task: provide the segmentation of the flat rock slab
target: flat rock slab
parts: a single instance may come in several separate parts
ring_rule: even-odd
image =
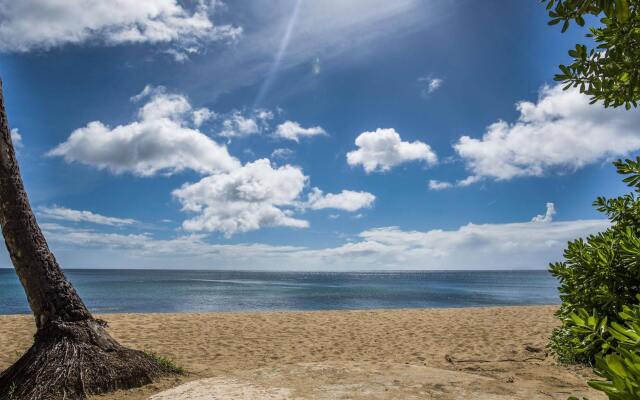
[[[266,368],[247,371],[234,371],[228,375],[194,381],[152,396],[149,400],[333,400],[341,399],[358,400],[401,400],[433,399],[454,400],[506,400],[567,399],[567,392],[550,393],[530,382],[516,382],[498,379],[489,376],[460,371],[411,365],[386,363],[332,363],[308,363],[285,365],[275,368]]]
[[[191,382],[150,397],[150,400],[215,400],[230,399],[263,400],[285,400],[290,399],[291,392],[287,389],[281,388],[261,388],[245,382],[230,379],[218,378],[210,378]]]

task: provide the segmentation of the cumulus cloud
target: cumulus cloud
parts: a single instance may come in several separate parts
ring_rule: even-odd
[[[75,210],[57,206],[51,207],[42,207],[38,208],[38,213],[42,218],[75,222],[87,222],[95,224],[111,226],[116,226],[131,225],[139,222],[133,219],[112,217],[106,216],[88,211]]]
[[[482,179],[508,180],[524,176],[540,176],[553,171],[566,172],[575,170],[610,157],[624,156],[630,152],[640,149],[640,113],[628,112],[622,108],[614,109],[590,105],[588,96],[581,94],[575,88],[565,91],[559,85],[551,87],[545,86],[541,91],[537,102],[522,101],[517,104],[517,110],[521,113],[515,124],[499,120],[489,126],[481,139],[464,136],[454,145],[454,149],[463,160],[472,175],[468,178],[474,183]]]
[[[67,264],[94,267],[118,265],[124,266],[175,267],[175,259],[181,260],[182,264],[197,267],[206,267],[266,269],[352,270],[365,269],[503,269],[546,268],[547,263],[561,259],[567,241],[605,230],[609,225],[608,220],[573,220],[575,221],[519,222],[500,224],[467,224],[451,230],[438,229],[409,231],[396,227],[384,227],[366,230],[336,247],[314,248],[295,246],[277,246],[261,244],[211,244],[202,234],[189,234],[170,239],[158,239],[149,234],[128,234],[106,233],[48,223],[41,224],[58,256]],[[87,265],[87,260],[93,260],[93,264]]]
[[[355,143],[358,149],[347,153],[347,163],[352,166],[362,165],[366,173],[387,171],[400,164],[411,161],[424,161],[428,166],[437,163],[437,156],[430,146],[425,143],[419,141],[409,142],[402,141],[400,136],[393,128],[388,129],[378,129],[372,132],[364,132],[356,138]]]
[[[200,127],[204,123],[208,121],[217,117],[216,113],[205,107],[197,109],[193,113],[193,123],[196,127]]]
[[[550,202],[549,202],[547,203],[546,204],[546,213],[537,215],[536,216],[532,218],[532,222],[545,223],[552,222],[553,218],[553,217],[556,213],[555,207],[554,203]]]
[[[373,194],[367,192],[346,190],[336,194],[329,193],[325,195],[319,188],[313,188],[308,197],[306,207],[316,210],[323,209],[336,209],[353,212],[365,208],[371,207],[376,198]]]
[[[230,137],[239,137],[246,136],[259,133],[260,131],[257,121],[254,119],[245,117],[237,111],[223,122],[223,129],[220,134],[221,136]]]
[[[191,124],[202,117],[202,109],[193,111],[188,99],[182,95],[166,93],[164,89],[147,86],[143,92],[136,96],[132,97],[132,101],[148,100],[138,111],[138,117],[136,121],[112,128],[99,121],[93,121],[71,133],[68,139],[51,150],[47,155],[64,157],[66,162],[77,162],[103,169],[107,169],[117,174],[127,172],[146,177],[160,173],[171,174],[189,169],[202,173],[210,173],[230,170],[240,166],[240,162],[229,154],[226,147],[218,144]]]
[[[318,126],[314,127],[304,128],[297,122],[291,121],[286,121],[278,126],[275,133],[275,136],[280,138],[294,141],[299,142],[300,138],[305,137],[309,137],[321,135],[327,135],[327,133],[322,127]]]
[[[269,122],[274,116],[272,112],[266,110],[258,109],[248,116],[243,115],[240,111],[235,111],[225,118],[222,124],[222,129],[219,134],[224,137],[233,138],[243,137],[260,133],[269,126]]]
[[[79,162],[118,174],[128,172],[147,178],[161,173],[167,175],[189,169],[207,176],[195,183],[189,183],[173,191],[173,195],[181,204],[184,211],[197,214],[183,222],[182,226],[186,231],[221,232],[228,237],[235,234],[268,227],[281,226],[304,228],[309,226],[308,221],[296,218],[294,214],[305,209],[337,208],[347,210],[370,206],[374,195],[346,190],[338,194],[324,194],[316,188],[312,194],[313,203],[306,204],[301,198],[308,180],[300,168],[289,165],[274,167],[268,159],[262,159],[242,165],[239,160],[229,154],[226,147],[220,145],[199,130],[204,121],[217,117],[213,111],[205,108],[193,109],[188,99],[183,95],[168,93],[164,88],[147,86],[142,92],[132,97],[131,101],[144,103],[138,110],[136,122],[111,128],[98,121],[91,122],[84,127],[74,131],[67,140],[49,151],[47,155],[64,157],[67,162]],[[116,221],[86,212],[58,208],[41,210],[50,217],[98,223],[117,225]],[[262,129],[273,117],[272,112],[257,109],[251,115],[257,129]],[[245,125],[245,116],[234,112],[231,116],[236,132],[248,132],[254,125]],[[292,150],[276,149],[272,156],[283,158],[292,155]]]
[[[22,147],[23,143],[22,142],[22,137],[17,128],[13,128],[10,132],[14,147],[18,148]]]
[[[182,205],[184,211],[197,213],[197,217],[184,221],[183,228],[188,231],[218,231],[230,236],[237,233],[260,229],[266,226],[284,226],[302,228],[309,226],[307,221],[291,217],[286,208],[294,206],[308,179],[299,168],[287,165],[275,169],[268,159],[261,159],[227,172],[215,174],[204,178],[198,182],[184,185],[172,193]]]
[[[173,195],[180,203],[184,212],[196,213],[195,217],[185,220],[182,225],[184,230],[192,232],[221,232],[227,237],[240,233],[260,229],[264,227],[282,227],[305,228],[309,226],[308,221],[294,217],[296,211],[328,209],[338,209],[348,211],[354,211],[372,206],[376,196],[369,193],[346,190],[336,194],[324,194],[319,188],[313,188],[305,202],[301,200],[308,178],[299,167],[288,165],[276,167],[267,159],[260,159],[228,172],[219,173],[208,176],[195,183],[188,183],[173,191]]]
[[[140,43],[161,43],[170,44],[178,48],[181,54],[196,52],[208,42],[218,40],[233,40],[241,35],[243,29],[229,25],[215,25],[210,18],[218,1],[198,0],[192,9],[188,9],[175,0],[94,0],[90,1],[78,0],[0,0],[0,51],[11,52],[24,52],[36,49],[48,49],[69,44],[94,43],[109,45]]]

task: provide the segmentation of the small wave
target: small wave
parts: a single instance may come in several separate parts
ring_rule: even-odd
[[[306,286],[309,284],[299,283],[271,281],[251,280],[235,280],[213,279],[183,279],[180,281],[195,282],[206,282],[227,284],[240,285],[252,285],[275,286],[297,287],[300,286]]]

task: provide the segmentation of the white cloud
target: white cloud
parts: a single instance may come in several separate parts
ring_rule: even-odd
[[[491,124],[481,139],[462,136],[453,148],[463,160],[472,174],[469,178],[474,182],[487,178],[499,180],[506,180],[523,176],[540,176],[553,171],[566,172],[575,170],[610,157],[623,156],[640,148],[640,113],[628,112],[622,108],[606,109],[599,105],[590,105],[588,96],[579,93],[578,89],[571,89],[564,92],[559,85],[552,87],[543,87],[536,103],[525,101],[516,104],[520,115],[516,123],[501,121]]]
[[[432,190],[443,190],[451,188],[454,186],[452,183],[435,180],[430,180],[428,183],[429,188]]]
[[[466,187],[474,184],[480,181],[482,177],[474,176],[472,175],[465,178],[456,182],[456,186],[461,187]]]
[[[0,0],[0,51],[11,52],[24,52],[36,49],[48,49],[69,44],[96,43],[111,45],[138,43],[165,43],[178,47],[183,54],[186,50],[181,49],[198,49],[210,41],[236,39],[241,35],[243,29],[227,25],[216,26],[210,17],[218,1],[196,1],[194,9],[189,10],[175,0],[40,0]]]
[[[112,217],[102,215],[88,211],[75,210],[56,206],[51,207],[41,207],[37,209],[39,216],[47,219],[51,219],[75,222],[86,222],[103,225],[114,226],[132,225],[139,222],[133,219]]]
[[[436,79],[432,79],[429,81],[427,89],[429,93],[432,93],[441,87],[443,83],[443,80],[438,78],[434,78]]]
[[[147,86],[142,92],[130,99],[135,102],[147,100],[138,110],[137,121],[111,128],[96,120],[72,133],[67,140],[47,153],[51,156],[61,156],[68,162],[77,162],[109,170],[117,174],[127,172],[146,177],[160,173],[171,174],[188,169],[208,175],[198,182],[187,184],[173,191],[173,196],[179,200],[184,210],[198,215],[183,222],[182,228],[189,231],[221,232],[228,237],[238,233],[274,226],[309,227],[309,222],[294,217],[295,212],[310,208],[314,209],[327,208],[351,209],[370,205],[374,198],[363,192],[344,191],[338,194],[323,195],[315,192],[313,207],[307,207],[300,198],[308,180],[300,168],[291,166],[274,167],[268,159],[262,159],[242,165],[238,160],[229,154],[226,147],[220,145],[199,130],[197,126],[216,116],[214,112],[203,107],[194,111],[186,96],[167,93],[164,88]],[[251,120],[262,130],[274,116],[270,111],[258,109],[253,111]],[[51,215],[64,215],[95,222],[100,216],[69,210],[46,210]],[[244,117],[237,111],[231,117],[236,131],[248,132]],[[274,156],[286,157],[292,152],[281,149],[274,151]]]
[[[207,108],[203,107],[198,109],[193,112],[193,122],[195,126],[196,127],[200,127],[203,123],[208,121],[217,117],[217,114]]]
[[[168,49],[163,52],[168,55],[172,56],[175,61],[179,63],[183,63],[189,60],[189,56],[187,52],[182,51],[174,49]]]
[[[221,232],[227,237],[240,233],[260,229],[264,227],[282,227],[305,228],[309,226],[308,221],[296,218],[295,211],[330,209],[353,211],[372,206],[376,196],[369,193],[346,190],[336,194],[324,194],[319,188],[313,188],[305,202],[301,200],[308,178],[299,167],[288,165],[276,167],[267,159],[260,159],[230,171],[214,174],[194,183],[188,183],[173,191],[173,196],[181,203],[183,211],[197,214],[183,222],[182,226],[186,231],[197,232]]]
[[[220,135],[228,138],[235,137],[241,137],[259,133],[260,129],[256,120],[252,118],[248,118],[237,112],[223,121],[223,129],[220,133]]]
[[[256,118],[264,123],[266,123],[274,118],[274,114],[271,111],[263,109],[256,109],[255,112]],[[280,108],[276,109],[280,111],[277,112],[281,112]]]
[[[189,234],[167,239],[158,239],[147,233],[137,234],[106,233],[84,228],[70,227],[53,223],[42,223],[41,226],[56,254],[66,265],[88,267],[132,267],[175,268],[177,259],[183,265],[194,267],[210,267],[214,265],[224,268],[237,265],[250,266],[257,261],[259,265],[275,264],[283,257],[288,258],[288,252],[293,254],[305,248],[290,246],[277,246],[258,244],[214,244],[207,242],[205,234]]]
[[[373,194],[367,192],[346,190],[336,194],[329,193],[325,195],[319,188],[313,188],[309,195],[306,207],[316,210],[323,209],[338,209],[353,212],[365,208],[370,208],[373,204],[376,198]]]
[[[550,202],[549,202],[547,203],[546,204],[546,213],[543,215],[539,214],[532,218],[532,222],[544,223],[548,223],[553,221],[553,217],[556,213],[555,207],[554,203]]]
[[[184,222],[182,227],[188,231],[219,231],[227,236],[264,227],[283,226],[302,228],[308,227],[307,221],[294,218],[288,215],[286,208],[294,206],[308,179],[299,168],[287,165],[274,169],[268,159],[260,159],[229,172],[215,174],[204,178],[197,183],[187,184],[173,191],[173,195],[181,202],[184,211],[195,212],[197,216]]]
[[[92,267],[132,267],[175,268],[177,258],[181,264],[199,268],[267,269],[314,270],[407,269],[506,269],[545,268],[549,262],[560,260],[567,241],[606,229],[609,225],[608,220],[573,220],[575,221],[521,222],[501,224],[466,224],[456,229],[446,230],[439,229],[407,231],[396,227],[386,227],[366,230],[337,247],[315,248],[258,244],[222,244],[209,243],[204,235],[194,234],[168,239],[157,239],[149,234],[130,235],[97,232],[89,229],[71,228],[43,222],[42,227],[56,253],[66,265]]]
[[[309,137],[321,135],[327,135],[327,132],[323,128],[319,126],[307,128],[303,128],[299,123],[292,121],[286,121],[278,126],[275,133],[275,136],[283,139],[292,140],[299,143],[300,138],[305,137]]]
[[[359,241],[346,244],[336,248],[318,251],[328,265],[347,265],[376,268],[380,267],[409,269],[414,268],[437,269],[495,269],[544,268],[549,262],[561,259],[562,251],[567,241],[603,230],[608,226],[608,220],[579,220],[575,221],[540,223],[532,222],[503,224],[467,224],[455,230],[404,231],[396,227],[389,227],[369,230],[361,233]]]
[[[271,154],[272,159],[273,158],[280,159],[287,159],[292,157],[295,153],[292,149],[286,148],[277,148],[276,150],[275,148]]]
[[[150,176],[160,173],[170,174],[189,169],[202,173],[210,173],[230,170],[240,166],[239,161],[230,155],[225,146],[220,145],[194,127],[190,126],[191,121],[201,118],[202,109],[193,112],[188,99],[181,95],[165,93],[164,89],[147,86],[143,92],[136,96],[132,97],[132,101],[149,100],[138,110],[138,119],[128,124],[111,128],[99,121],[94,121],[72,132],[68,139],[50,151],[47,155],[64,157],[67,162],[77,162],[103,169],[107,169],[117,174],[128,172],[141,176]]]
[[[17,128],[13,128],[10,132],[13,144],[16,149],[22,147],[23,143],[22,141],[22,137]]]
[[[195,46],[180,48],[175,48],[165,49],[164,53],[172,56],[175,61],[179,63],[184,63],[189,60],[191,55],[199,53],[201,49]]]
[[[219,134],[224,137],[231,138],[245,137],[250,135],[262,133],[263,130],[268,128],[269,122],[274,116],[272,112],[266,110],[258,109],[253,112],[250,116],[244,116],[240,111],[235,111],[225,118],[222,124],[222,129]]]
[[[482,178],[478,176],[474,176],[472,175],[460,180],[453,182],[442,181],[432,180],[429,181],[429,188],[436,191],[450,189],[456,187],[465,187],[470,186],[482,180]]]
[[[347,153],[347,161],[350,166],[362,165],[366,173],[379,171],[384,172],[402,163],[413,161],[423,161],[430,165],[437,163],[437,157],[428,144],[419,141],[409,142],[402,141],[400,135],[392,128],[390,129],[378,129],[373,132],[364,132],[356,138],[355,143],[358,149]]]
[[[440,88],[444,82],[443,79],[427,77],[423,77],[418,79],[419,82],[424,85],[422,89],[422,95],[427,96],[431,94]]]

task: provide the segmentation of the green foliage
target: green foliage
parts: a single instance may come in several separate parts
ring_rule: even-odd
[[[631,307],[625,305],[617,317],[621,322],[612,322],[608,324],[600,325],[591,323],[597,319],[594,315],[590,315],[583,310],[577,312],[580,316],[574,323],[591,334],[600,336],[593,342],[599,344],[601,351],[596,357],[595,372],[606,380],[592,380],[588,382],[590,386],[607,394],[610,400],[631,400],[640,398],[640,305],[635,305]],[[569,400],[579,400],[572,396]],[[588,321],[582,317],[588,316]],[[640,296],[636,296],[639,301]]]
[[[584,45],[578,44],[568,52],[573,59],[572,64],[559,66],[561,72],[555,76],[555,80],[565,83],[564,88],[579,87],[581,92],[591,96],[592,103],[602,100],[605,107],[616,107],[624,105],[628,109],[637,106],[640,99],[640,0],[540,0],[547,4],[550,19],[549,25],[562,24],[562,33],[568,29],[572,21],[581,26],[585,26],[585,16],[603,16],[598,26],[590,27],[587,36],[595,42],[596,47],[589,49]]]
[[[604,321],[620,322],[619,313],[623,311],[624,306],[635,302],[635,295],[640,292],[640,200],[637,195],[640,191],[640,156],[635,160],[620,160],[614,163],[619,174],[626,175],[624,180],[634,191],[618,198],[608,199],[601,197],[594,202],[594,206],[609,218],[611,225],[606,231],[570,242],[564,253],[564,261],[550,265],[550,271],[560,282],[559,290],[562,303],[557,313],[562,323],[561,327],[555,330],[548,345],[561,362],[575,362],[590,363],[600,348],[595,341],[598,335],[592,336],[583,329],[592,326],[591,322],[585,324],[578,321],[588,319],[580,309],[593,310],[594,325]]]
[[[145,354],[151,358],[157,363],[171,372],[177,374],[181,375],[185,373],[184,368],[175,363],[172,359],[162,356],[154,352],[146,351],[145,350]]]
[[[640,306],[635,305],[632,307],[624,306],[622,312],[618,314],[621,323],[612,322],[606,330],[607,336],[602,347],[603,351],[596,359],[596,373],[606,379],[606,381],[589,381],[589,386],[606,393],[613,400],[628,400],[640,398]]]
[[[600,352],[604,343],[603,339],[606,335],[605,331],[607,327],[608,317],[599,317],[595,312],[590,314],[583,309],[579,309],[562,317],[562,328],[555,331],[550,347],[561,361],[567,363],[589,363],[594,355]]]

